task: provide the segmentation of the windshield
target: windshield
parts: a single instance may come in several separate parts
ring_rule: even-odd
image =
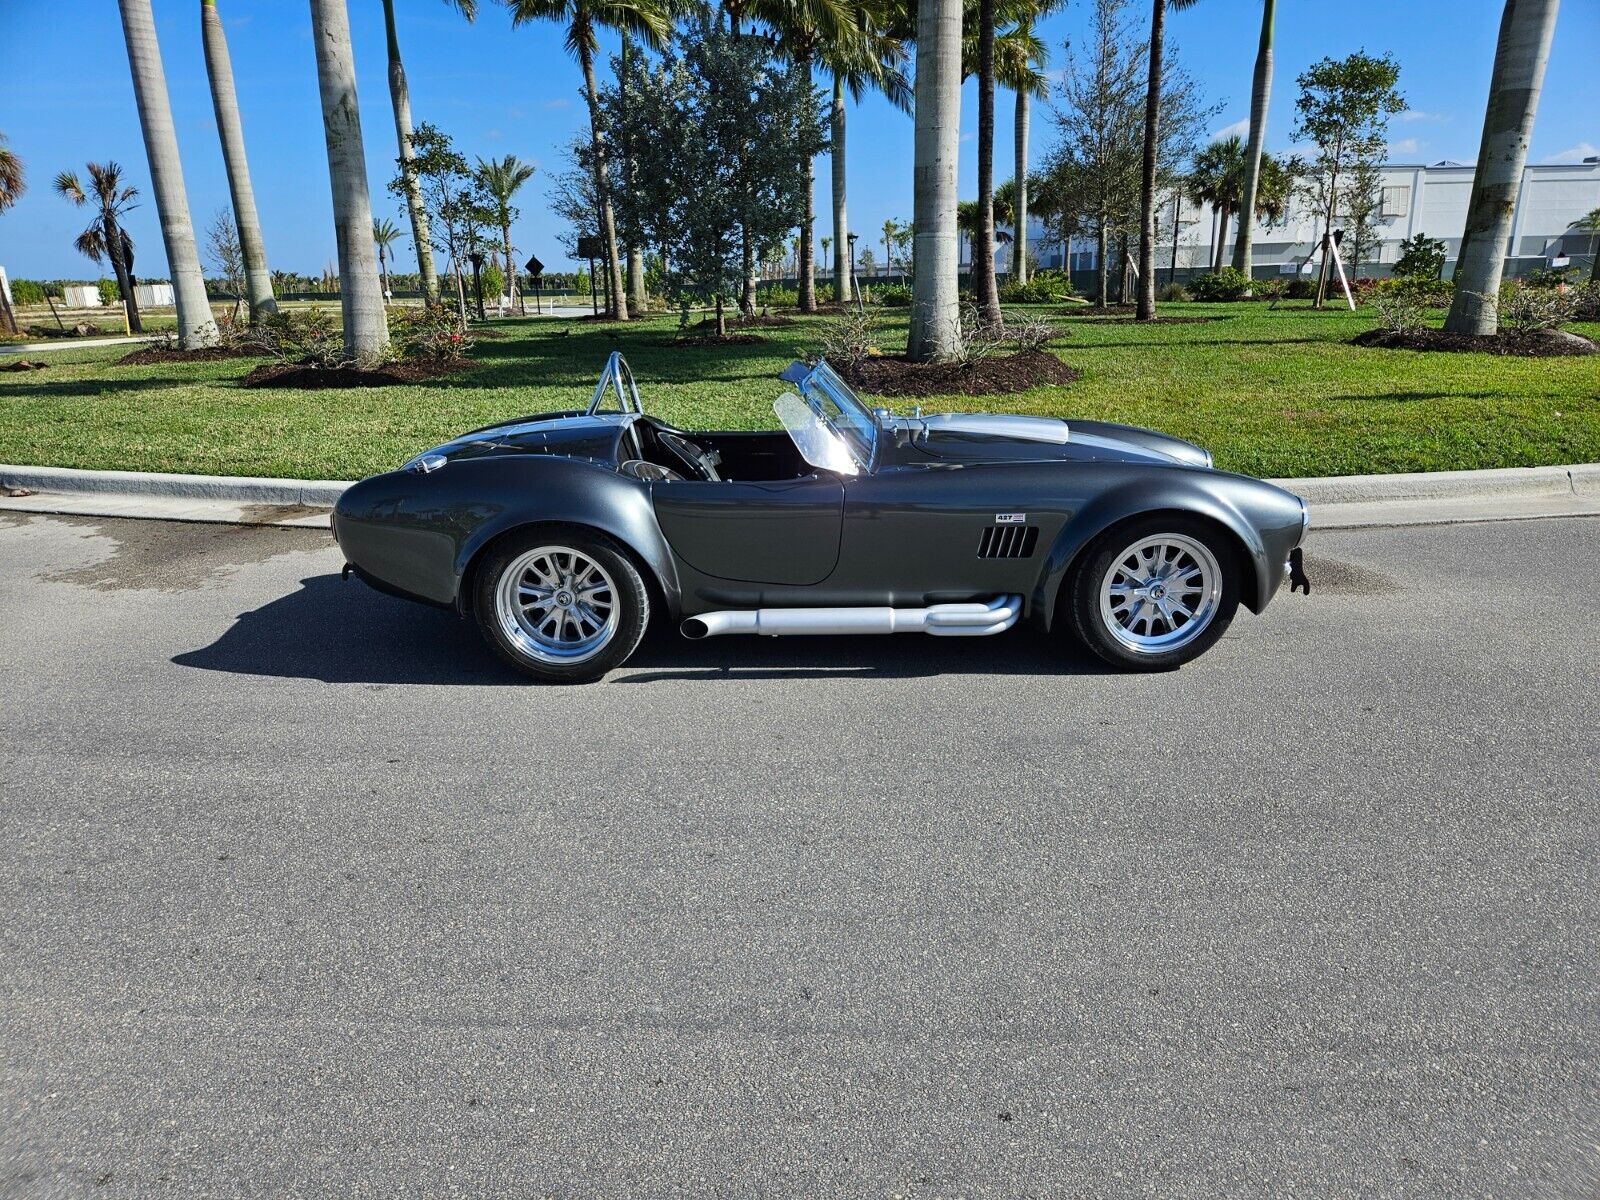
[[[842,438],[822,420],[814,409],[793,392],[785,392],[773,403],[773,409],[804,460],[812,466],[843,475],[857,475],[859,468]]]
[[[824,361],[812,367],[796,362],[779,376],[799,388],[800,397],[787,394],[789,399],[802,399],[814,418],[836,443],[841,443],[853,464],[849,474],[872,470],[877,430],[874,416]],[[794,437],[794,428],[785,420],[786,427]],[[823,465],[807,458],[814,465]]]

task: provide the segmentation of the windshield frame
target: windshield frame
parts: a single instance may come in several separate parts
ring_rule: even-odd
[[[813,367],[798,361],[782,372],[779,378],[796,386],[800,396],[815,416],[845,448],[862,474],[872,474],[876,470],[880,429],[875,415],[825,361],[819,360]],[[837,419],[828,412],[829,407],[837,413]]]

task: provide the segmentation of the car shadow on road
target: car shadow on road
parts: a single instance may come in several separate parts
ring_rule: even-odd
[[[494,655],[471,624],[448,612],[383,595],[354,580],[330,574],[305,578],[296,591],[243,614],[211,645],[174,656],[174,664],[210,671],[342,683],[507,686],[525,678]],[[953,674],[1085,675],[1105,673],[1105,668],[1047,636],[1026,627],[994,638],[939,638],[923,636],[767,638],[739,637],[690,642],[659,621],[625,665],[610,674],[607,681],[634,684],[690,680],[742,680],[820,678],[917,678]]]

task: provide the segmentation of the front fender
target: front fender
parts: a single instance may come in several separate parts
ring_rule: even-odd
[[[1175,471],[1154,488],[1148,479],[1126,483],[1095,496],[1068,520],[1049,550],[1032,601],[1032,611],[1042,616],[1047,629],[1053,621],[1061,589],[1082,552],[1107,529],[1126,520],[1159,512],[1179,512],[1214,521],[1231,535],[1247,568],[1241,600],[1251,611],[1259,613],[1281,585],[1288,551],[1299,541],[1302,530],[1298,498],[1258,480],[1218,473]]]
[[[670,553],[654,516],[648,485],[621,475],[601,464],[539,455],[510,455],[453,461],[432,472],[395,471],[364,480],[345,491],[335,511],[334,528],[345,557],[364,574],[404,594],[465,612],[470,599],[462,586],[473,563],[487,545],[502,534],[534,523],[559,523],[589,526],[604,532],[631,550],[654,576],[673,612],[678,611],[679,586]]]

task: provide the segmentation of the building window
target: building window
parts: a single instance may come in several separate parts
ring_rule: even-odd
[[[1388,217],[1399,217],[1408,215],[1410,191],[1409,185],[1383,186],[1381,197],[1381,215]]]

